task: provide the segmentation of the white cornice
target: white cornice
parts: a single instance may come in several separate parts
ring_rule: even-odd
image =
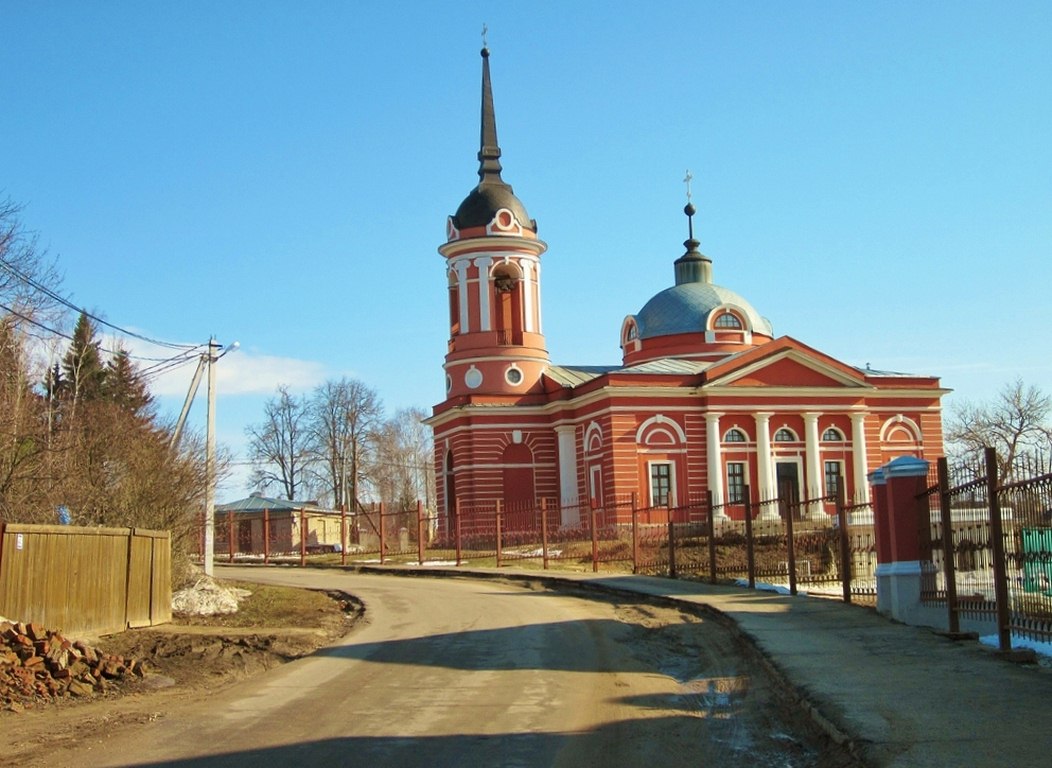
[[[447,370],[452,366],[457,366],[482,362],[518,362],[531,361],[545,364],[547,366],[549,363],[549,357],[532,354],[521,354],[517,352],[511,355],[482,356],[458,358],[454,360],[443,363],[443,369]],[[501,348],[520,350],[523,349],[535,349],[526,347],[510,346]]]
[[[525,257],[538,257],[548,249],[544,241],[514,236],[494,236],[492,237],[472,238],[447,242],[438,248],[439,253],[447,259],[453,259],[468,255],[472,257],[485,256],[493,256],[511,254],[519,254]]]
[[[905,411],[941,413],[941,406],[928,404],[882,406],[872,404],[873,399],[937,399],[953,390],[943,389],[930,390],[906,389],[885,390],[867,389],[843,389],[820,387],[804,387],[775,390],[765,387],[605,387],[580,397],[555,400],[542,404],[497,406],[487,405],[458,406],[424,422],[436,425],[466,413],[482,416],[508,413],[510,408],[524,416],[544,416],[575,424],[603,413],[645,412],[662,410],[689,413],[704,413],[710,410],[709,404],[692,405],[689,401],[711,396],[718,397],[749,398],[752,402],[740,405],[724,402],[714,405],[717,411],[731,413],[753,413],[760,409],[781,413],[802,413],[806,411],[820,411],[825,415],[849,415],[863,408],[866,412]],[[677,399],[687,402],[674,405],[670,403],[610,405],[579,415],[558,416],[561,412],[581,410],[615,398],[670,400]],[[797,399],[814,398],[820,402],[802,402]],[[755,402],[759,396],[765,399],[761,403]],[[492,360],[502,361],[508,358],[499,357]]]

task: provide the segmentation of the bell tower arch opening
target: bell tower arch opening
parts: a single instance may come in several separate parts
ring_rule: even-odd
[[[497,343],[502,346],[523,344],[523,298],[524,282],[521,270],[514,262],[501,262],[494,267],[491,273],[493,320],[493,326],[497,334]]]

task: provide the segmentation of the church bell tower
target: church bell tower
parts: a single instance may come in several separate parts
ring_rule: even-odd
[[[502,177],[489,67],[489,49],[483,46],[481,132],[478,173],[480,181],[447,221],[447,241],[437,250],[446,260],[449,301],[449,344],[445,359],[446,399],[524,396],[539,391],[541,377],[550,363],[541,326],[540,258],[548,246],[537,238],[537,225]]]

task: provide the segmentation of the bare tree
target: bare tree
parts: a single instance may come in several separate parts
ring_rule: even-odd
[[[53,264],[38,246],[36,236],[25,230],[20,219],[21,207],[7,198],[0,201],[0,301],[4,312],[9,313],[20,323],[31,323],[44,310],[48,310],[49,317],[57,313],[57,290],[61,282]]]
[[[372,441],[381,424],[383,413],[382,403],[376,392],[357,379],[342,378],[337,381],[327,381],[316,389],[311,400],[311,428],[313,451],[318,463],[320,478],[326,489],[331,491],[333,503],[353,510],[361,496],[360,488],[370,470]]]
[[[310,449],[312,436],[308,421],[310,410],[308,401],[303,397],[296,397],[290,394],[286,385],[278,386],[277,394],[264,405],[265,418],[261,424],[249,426],[245,431],[250,440],[249,449],[254,466],[253,481],[263,490],[273,485],[279,486],[286,499],[295,501],[297,491],[304,491],[309,484],[307,475],[312,457]]]
[[[380,498],[398,503],[405,507],[421,499],[429,509],[434,499],[434,469],[432,459],[432,440],[430,430],[423,425],[424,413],[419,407],[398,410],[393,417],[384,423],[377,440],[378,465],[374,481]]]
[[[1013,479],[1020,461],[1036,463],[1047,454],[1052,444],[1052,398],[1033,385],[1025,385],[1020,378],[1005,385],[993,401],[979,404],[964,402],[953,408],[946,432],[951,454],[963,459],[972,460],[982,455],[985,446],[993,447],[997,451],[1000,477],[1007,482]]]
[[[38,487],[42,472],[43,456],[47,444],[41,414],[43,410],[41,400],[33,392],[22,338],[10,317],[1,317],[0,322],[0,519],[13,520],[20,510],[32,504],[32,494],[39,492]]]

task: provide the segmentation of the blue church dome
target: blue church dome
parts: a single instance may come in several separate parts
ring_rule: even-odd
[[[711,327],[709,321],[712,312],[721,308],[735,309],[747,319],[748,331],[773,337],[773,328],[769,320],[761,316],[749,302],[734,291],[711,283],[690,282],[673,286],[662,291],[650,299],[635,317],[640,339],[669,335],[701,332]]]

